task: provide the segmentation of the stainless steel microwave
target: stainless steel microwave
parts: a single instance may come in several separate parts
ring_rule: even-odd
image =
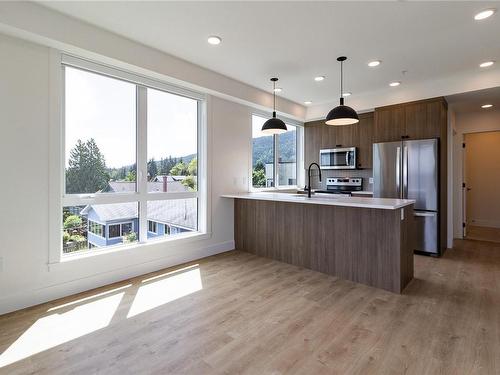
[[[356,169],[356,147],[351,147],[347,148],[343,148],[325,149],[320,150],[319,161],[322,169]]]

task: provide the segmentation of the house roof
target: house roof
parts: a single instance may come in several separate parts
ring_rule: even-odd
[[[180,181],[184,180],[187,176],[182,176],[162,175],[158,175],[154,177],[153,182],[163,182],[165,178],[169,182],[176,181]]]
[[[136,183],[128,181],[110,181],[107,189],[104,190],[107,192],[134,192],[136,189]],[[175,179],[178,177],[174,178],[168,178],[167,181],[166,192],[183,192],[190,191],[188,187],[182,184],[182,179]],[[163,192],[164,187],[163,184],[163,179],[159,180],[154,179],[156,180],[148,183],[148,192]]]
[[[147,219],[184,228],[197,230],[197,198],[188,198],[186,199],[177,199],[154,201],[147,202]],[[129,202],[125,203],[87,205],[81,212],[81,214],[88,214],[93,210],[100,221],[103,222],[133,219],[138,217],[138,204],[135,202]]]

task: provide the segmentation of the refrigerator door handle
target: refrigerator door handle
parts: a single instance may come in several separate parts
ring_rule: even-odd
[[[408,146],[405,145],[403,148],[403,163],[402,174],[403,174],[402,178],[403,190],[402,197],[406,199],[407,197],[408,199]]]
[[[401,162],[401,147],[397,147],[396,152],[396,190],[399,198],[400,196],[401,198],[401,189],[400,184],[401,180],[400,176]]]

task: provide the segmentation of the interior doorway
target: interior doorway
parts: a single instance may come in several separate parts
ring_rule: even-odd
[[[464,180],[463,195],[464,238],[471,239],[496,242],[500,242],[500,131],[472,133],[464,134],[464,151],[463,176]]]

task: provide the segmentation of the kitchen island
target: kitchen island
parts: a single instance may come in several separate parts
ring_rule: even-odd
[[[223,197],[234,199],[235,244],[237,249],[332,275],[344,279],[365,284],[400,294],[413,277],[413,233],[414,229],[413,214],[413,200],[354,197],[315,195],[310,198],[301,194],[273,193],[224,194]]]

